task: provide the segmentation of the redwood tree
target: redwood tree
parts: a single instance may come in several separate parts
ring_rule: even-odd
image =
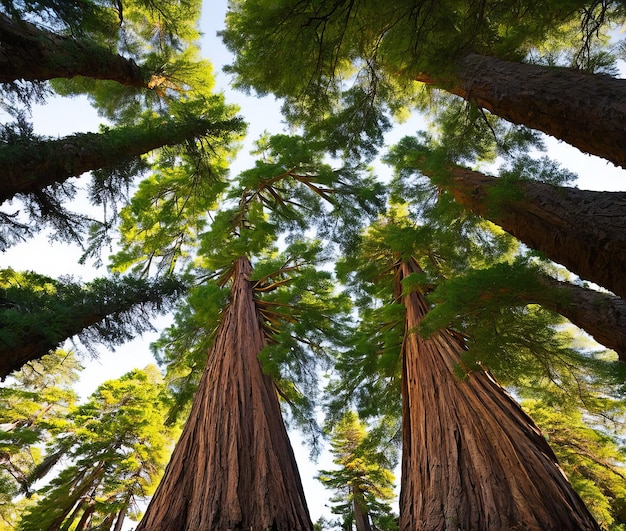
[[[428,339],[422,338],[417,331],[429,308],[418,287],[402,291],[402,280],[422,271],[414,259],[398,261],[396,296],[406,308],[405,335],[402,351],[403,442],[400,529],[513,529],[520,528],[538,530],[583,529],[600,529],[558,465],[556,457],[534,423],[487,371],[472,371],[461,380],[458,376],[458,367],[465,348],[463,337],[449,330],[441,330]]]
[[[186,305],[178,312],[176,325],[167,331],[158,345],[163,361],[168,362],[168,375],[179,400],[173,416],[180,416],[190,389],[197,385],[189,418],[166,473],[138,529],[312,529],[312,525],[278,401],[279,394],[298,423],[313,430],[312,393],[316,386],[315,368],[326,358],[345,304],[345,296],[333,294],[327,271],[317,270],[323,246],[318,242],[307,243],[302,233],[323,220],[309,214],[330,215],[321,208],[321,198],[330,199],[332,181],[341,189],[337,173],[322,161],[322,154],[300,138],[281,135],[259,140],[260,161],[231,182],[224,196],[194,197],[181,208],[178,197],[171,203],[167,181],[181,178],[179,174],[163,174],[166,192],[150,211],[140,207],[143,194],[156,184],[149,179],[124,214],[122,251],[114,258],[118,268],[135,267],[148,271],[151,265],[169,264],[178,238],[185,238],[187,249],[199,246],[197,258],[190,271],[197,280]],[[219,207],[211,220],[210,230],[201,231],[208,208],[198,207],[205,201],[214,211],[217,197]],[[221,304],[225,286],[230,284],[230,301],[224,310]],[[279,252],[275,244],[280,235],[286,238],[285,248]],[[196,378],[201,368],[205,368],[199,383]]]
[[[562,473],[544,437],[494,377],[493,373],[523,396],[540,397],[549,404],[565,400],[576,410],[610,415],[609,396],[617,396],[608,379],[595,388],[593,382],[602,371],[597,361],[573,351],[569,340],[555,329],[560,322],[533,305],[525,306],[514,298],[530,276],[524,272],[510,284],[494,282],[495,276],[484,275],[483,282],[475,282],[482,272],[504,266],[511,258],[510,236],[482,226],[443,217],[441,224],[415,225],[403,205],[393,205],[387,217],[368,229],[359,253],[340,262],[339,271],[358,298],[361,318],[351,347],[340,355],[336,367],[340,377],[329,389],[333,409],[355,404],[364,415],[403,415],[403,458],[400,527],[404,529],[468,529],[524,527],[530,529],[599,529],[584,505]],[[445,319],[428,319],[442,307]],[[514,312],[505,301],[512,299],[520,309]],[[420,255],[422,270],[413,256]],[[601,362],[606,370],[614,363]]]
[[[294,456],[282,418],[276,390],[270,376],[263,373],[258,357],[265,344],[262,323],[255,302],[251,277],[252,268],[248,259],[242,256],[233,264],[230,302],[223,315],[187,422],[163,478],[137,530],[258,529],[275,529],[279,530],[312,529],[311,523]]]
[[[511,185],[507,194],[507,184],[483,173],[460,167],[452,167],[450,171],[450,179],[442,181],[442,187],[451,192],[458,202],[476,214],[492,221],[528,245],[582,277],[610,290],[622,298],[626,297],[626,281],[620,273],[626,266],[626,214],[623,207],[626,196],[626,192],[598,192],[565,187],[559,187],[536,181],[519,181]],[[494,190],[500,183],[500,191]]]
[[[480,298],[501,297],[505,304],[537,303],[564,316],[596,338],[598,342],[617,351],[623,358],[624,338],[621,333],[626,287],[618,270],[622,269],[626,259],[626,218],[621,207],[625,194],[621,192],[597,192],[562,186],[573,176],[547,159],[535,159],[516,153],[508,153],[509,161],[501,170],[498,178],[454,164],[454,159],[471,160],[485,155],[494,146],[480,146],[480,135],[470,136],[469,145],[454,142],[444,129],[441,145],[423,137],[406,137],[393,147],[385,159],[395,169],[394,189],[399,196],[422,210],[421,215],[431,227],[454,223],[462,234],[466,229],[462,223],[480,223],[479,218],[490,220],[532,248],[540,251],[548,258],[563,265],[584,279],[592,281],[614,292],[617,296],[556,279],[536,268],[521,267],[523,259],[508,271],[502,264],[490,279],[494,286],[483,285],[486,292]],[[510,288],[516,284],[514,296]],[[472,214],[479,217],[472,222]],[[522,269],[526,276],[522,281]]]

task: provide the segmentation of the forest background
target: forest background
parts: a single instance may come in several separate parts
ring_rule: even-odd
[[[97,276],[99,272],[86,268],[74,267],[82,251],[61,244],[49,245],[43,236],[13,247],[3,255],[3,266],[21,270],[34,269],[40,273],[56,277],[67,274],[78,275],[84,280]],[[241,114],[248,123],[247,143],[231,167],[231,175],[237,175],[239,170],[250,166],[250,159],[244,156],[251,143],[265,130],[281,131],[279,106],[269,98],[261,100],[232,91],[229,86],[229,77],[225,74],[217,73],[218,87],[226,91],[227,103],[235,103],[241,105]],[[576,183],[581,189],[611,190],[622,190],[623,171],[604,161],[581,153],[560,142],[548,139],[548,154],[581,177]],[[101,351],[100,358],[89,363],[78,388],[82,396],[86,396],[102,381],[120,376],[132,368],[145,366],[152,358],[147,345],[152,339],[149,335],[141,339],[120,347],[115,352]],[[74,118],[79,118],[86,130],[96,130],[98,119],[87,103],[79,99],[62,102],[51,102],[44,106],[34,108],[33,116],[38,132],[55,136],[67,134],[76,130]],[[222,65],[230,63],[231,59],[215,33],[222,28],[221,23],[226,4],[211,1],[204,6],[201,25],[201,29],[205,35],[202,42],[203,55],[211,61],[218,73]],[[317,467],[311,467],[307,449],[301,449],[296,437],[294,446],[299,457],[299,466],[309,500],[312,519],[316,520],[323,503],[320,498],[327,495],[322,486],[312,477],[318,473]],[[393,135],[386,137],[386,145],[392,145],[406,134],[411,134],[424,127],[417,118],[401,128],[393,128]],[[382,174],[392,171],[381,165],[376,165],[376,171]],[[168,319],[159,320],[159,326],[166,324]],[[68,125],[71,129],[60,127]]]

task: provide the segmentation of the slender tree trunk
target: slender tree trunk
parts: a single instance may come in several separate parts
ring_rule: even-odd
[[[95,511],[95,500],[89,500],[89,502],[83,502],[86,506],[83,514],[80,520],[75,529],[75,531],[83,531],[87,529],[93,514]]]
[[[117,518],[115,521],[115,525],[113,529],[113,531],[122,531],[123,524],[125,520],[126,514],[126,512],[127,514],[129,499],[127,503],[117,514]]]
[[[583,151],[606,159],[626,168],[626,80],[599,74],[589,74],[567,68],[542,66],[508,61],[476,54],[468,54],[457,63],[456,78],[439,79],[436,75],[417,76],[416,80],[433,85],[471,101],[494,114],[511,122],[539,130],[564,141]]]
[[[240,258],[235,265],[230,303],[224,314],[192,407],[191,413],[160,484],[136,531],[259,530],[292,531],[312,529],[307,507],[294,456],[282,419],[276,391],[271,378],[263,372],[257,356],[265,344],[250,282],[251,266],[247,258]]]
[[[451,179],[443,184],[444,188],[450,191],[458,202],[472,212],[495,223],[530,247],[541,252],[550,259],[561,264],[582,278],[593,282],[626,299],[626,198],[626,192],[598,192],[566,187],[559,187],[535,181],[518,181],[514,183],[502,183],[496,178],[466,168],[454,167],[451,171]],[[504,193],[496,195],[494,191],[501,186]]]
[[[403,348],[403,372],[402,376],[403,418],[402,482],[400,500],[400,530],[405,531],[430,530],[522,530],[531,531],[594,530],[600,529],[563,474],[552,451],[533,422],[488,372],[472,372],[463,381],[455,374],[464,346],[463,339],[446,329],[425,340],[416,331],[428,310],[423,295],[416,290],[402,297],[406,310],[406,333]],[[421,270],[414,260],[399,264],[397,296],[401,293],[399,280]]]
[[[151,77],[131,59],[125,58],[94,42],[82,41],[60,35],[41,29],[34,25],[24,21],[17,21],[0,13],[0,83],[12,82],[21,79],[29,81],[41,81],[57,78],[71,78],[77,76],[84,76],[96,79],[112,80],[125,85],[140,88],[148,88]]]
[[[18,194],[32,194],[54,184],[60,184],[72,177],[79,176],[87,171],[103,168],[114,168],[153,150],[165,146],[182,144],[186,141],[213,134],[217,135],[239,128],[239,120],[230,120],[218,123],[200,118],[183,122],[166,121],[115,128],[102,133],[80,133],[53,140],[30,140],[0,146],[0,160],[2,164],[2,179],[0,183],[0,204]]]
[[[367,510],[365,510],[365,506],[363,494],[358,488],[352,486],[353,508],[353,512],[357,531],[372,531],[372,527],[370,523],[370,517]]]
[[[80,476],[75,478],[69,489],[67,498],[63,504],[55,508],[57,515],[46,529],[46,531],[60,531],[66,519],[72,512],[69,523],[73,522],[78,513],[86,503],[86,497],[87,492],[95,487],[100,481],[104,472],[103,464],[100,461],[93,469],[85,470]],[[23,527],[24,531],[41,531],[40,527],[36,529]]]

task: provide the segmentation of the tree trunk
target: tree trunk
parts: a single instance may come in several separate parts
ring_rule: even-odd
[[[113,531],[122,531],[122,529],[125,519],[128,508],[128,504],[130,503],[130,500],[127,500],[127,504],[123,506],[117,514],[117,518],[115,520],[115,525],[113,529]]]
[[[93,514],[95,511],[95,500],[91,499],[91,500],[85,502],[86,507],[82,516],[80,520],[75,529],[75,531],[84,531],[87,529]]]
[[[370,523],[370,517],[368,512],[365,507],[363,493],[356,487],[352,487],[353,507],[353,513],[357,531],[372,531],[372,527]]]
[[[442,186],[451,192],[456,200],[470,211],[495,223],[530,247],[541,252],[550,259],[561,264],[582,278],[594,282],[626,300],[626,196],[626,192],[598,192],[566,187],[559,187],[535,181],[518,181],[514,183],[500,183],[496,178],[466,168],[454,167],[451,171],[451,179]],[[512,188],[496,198],[494,192],[498,186]]]
[[[78,301],[70,297],[60,316],[43,301],[43,308],[26,308],[19,310],[20,300],[16,301],[16,308],[10,308],[0,313],[0,329],[5,337],[10,337],[11,341],[0,340],[0,380],[30,361],[40,358],[56,348],[66,340],[108,319],[113,321],[117,319],[128,321],[128,313],[136,311],[142,307],[147,312],[157,310],[168,302],[177,298],[185,288],[181,283],[174,280],[165,279],[164,281],[137,284],[120,282],[119,290],[112,292],[108,290],[101,292],[86,290],[84,299]],[[34,329],[30,326],[20,324],[15,315],[17,311],[32,315],[38,313],[41,317],[35,320],[42,324],[40,328]]]
[[[600,344],[615,351],[622,362],[626,362],[626,301],[619,297],[566,282],[559,281],[547,276],[542,276],[539,281],[546,289],[542,292],[528,292],[524,291],[516,295],[519,299],[529,303],[536,303],[565,317],[574,324],[588,333]]]
[[[229,120],[215,123],[205,119],[198,118],[184,122],[166,121],[115,128],[102,133],[80,133],[53,140],[32,140],[0,146],[0,160],[2,164],[2,179],[0,183],[0,204],[18,194],[32,194],[54,184],[60,184],[71,178],[91,170],[116,167],[160,147],[180,144],[193,139],[212,134],[219,135],[239,128],[239,120]]]
[[[249,280],[252,268],[247,258],[239,258],[235,265],[230,305],[224,312],[208,361],[193,402],[191,413],[160,484],[136,531],[259,530],[311,530],[312,526],[292,449],[283,423],[276,391],[271,378],[263,372],[257,357],[264,345],[263,335]]]
[[[606,159],[626,168],[626,80],[599,74],[589,74],[572,69],[512,62],[476,54],[468,54],[457,63],[456,77],[441,79],[434,75],[417,76],[416,80],[436,86],[473,102],[494,114],[511,122],[539,130],[564,141],[583,151]]]
[[[525,530],[529,531],[592,530],[600,529],[563,474],[552,451],[536,426],[501,386],[486,372],[473,372],[461,381],[456,373],[464,347],[463,339],[446,329],[425,340],[416,332],[428,309],[423,296],[418,290],[402,297],[406,310],[406,333],[403,348],[403,372],[402,376],[403,418],[402,479],[400,502],[400,530],[405,531],[428,530]],[[397,297],[401,293],[399,280],[421,270],[414,260],[399,264]]]
[[[96,79],[112,80],[127,86],[147,89],[151,78],[147,73],[132,60],[114,53],[108,48],[89,41],[81,41],[47,31],[25,21],[16,21],[0,13],[0,83],[7,83],[22,79],[29,81],[41,81],[57,78],[72,78],[76,76],[84,76]]]

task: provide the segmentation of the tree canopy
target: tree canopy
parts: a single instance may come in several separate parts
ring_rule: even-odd
[[[138,529],[180,528],[369,529],[577,528],[621,530],[626,524],[624,478],[626,318],[624,275],[626,236],[625,193],[577,189],[576,175],[549,157],[545,133],[624,168],[625,81],[617,77],[625,55],[613,31],[626,20],[623,1],[538,0],[375,3],[236,0],[229,3],[221,37],[233,55],[226,70],[233,87],[280,100],[282,112],[246,154],[240,149],[251,111],[242,115],[215,86],[210,49],[200,52],[200,8],[213,15],[214,6],[197,0],[37,1],[0,2],[0,160],[6,176],[0,189],[0,251],[43,233],[82,248],[81,264],[95,265],[95,280],[50,277],[34,253],[28,271],[0,270],[0,340],[3,416],[0,434],[0,517],[17,529],[121,529],[128,517],[140,522]],[[111,348],[155,327],[156,314],[171,315],[151,350],[158,363],[103,383],[86,399],[71,391],[85,351],[95,353],[97,344]],[[342,521],[313,523],[287,428],[302,430],[313,455],[329,443],[339,469],[322,464],[318,477],[335,492],[334,511]],[[85,98],[103,119],[98,129],[53,136],[40,134],[31,107],[73,97]],[[394,514],[391,470],[401,456],[399,515]],[[419,131],[401,128],[409,115],[420,114]],[[239,156],[251,162],[237,174],[229,169]]]

